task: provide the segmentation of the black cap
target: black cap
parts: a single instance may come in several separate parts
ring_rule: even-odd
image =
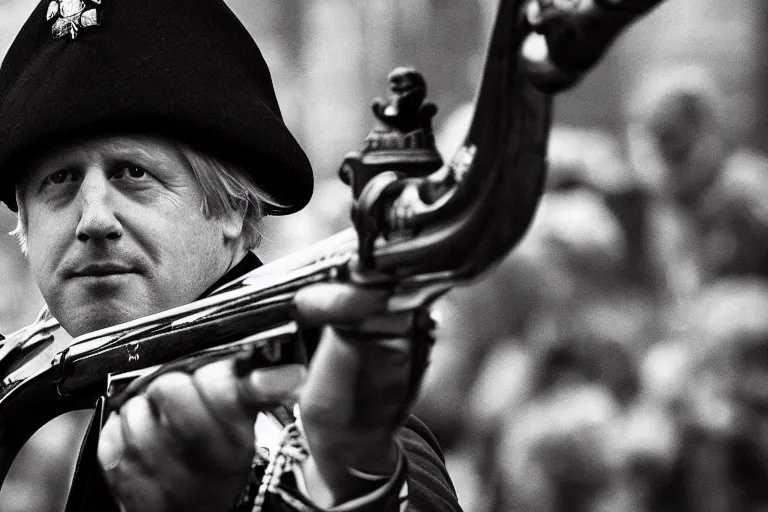
[[[245,168],[252,180],[286,208],[269,210],[270,214],[287,214],[300,210],[311,198],[313,184],[311,167],[306,156],[282,120],[268,68],[253,38],[222,0],[42,0],[22,28],[0,67],[0,199],[15,211],[13,171],[16,162],[43,147],[90,134],[120,131],[163,134],[180,139],[199,149]]]

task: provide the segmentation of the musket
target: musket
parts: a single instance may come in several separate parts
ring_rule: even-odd
[[[0,348],[0,479],[4,479],[19,450],[41,426],[64,412],[92,407],[110,397],[115,408],[126,391],[123,384],[140,375],[143,380],[169,368],[191,368],[222,357],[248,356],[252,367],[306,359],[300,338],[304,327],[294,316],[292,301],[298,289],[317,282],[344,281],[367,285],[385,285],[397,291],[390,307],[393,311],[419,308],[454,286],[476,278],[506,256],[526,231],[543,190],[552,94],[573,85],[599,58],[620,29],[662,0],[501,0],[473,118],[463,145],[445,166],[435,148],[430,122],[436,107],[423,102],[427,89],[421,76],[411,69],[398,69],[390,75],[391,98],[373,104],[379,124],[368,137],[362,150],[348,155],[339,171],[343,179],[351,185],[355,199],[352,214],[354,227],[341,232],[304,251],[276,260],[223,287],[211,296],[180,307],[78,337],[66,347],[53,349],[44,329],[37,336],[6,340]]]

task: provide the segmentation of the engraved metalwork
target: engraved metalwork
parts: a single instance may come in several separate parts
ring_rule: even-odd
[[[373,110],[378,123],[366,138],[362,150],[347,154],[339,172],[341,179],[351,187],[356,202],[353,208],[352,218],[359,235],[359,249],[361,260],[370,268],[373,263],[371,250],[376,237],[380,234],[387,236],[411,230],[417,215],[426,211],[428,207],[421,199],[419,189],[415,187],[406,188],[407,194],[390,208],[383,208],[380,215],[370,215],[370,193],[364,194],[364,190],[376,189],[375,197],[396,180],[404,185],[409,178],[424,178],[441,168],[443,161],[436,147],[432,127],[432,119],[438,110],[433,103],[425,102],[427,91],[426,83],[422,75],[411,67],[400,67],[391,72],[388,77],[390,96],[386,100],[378,98],[374,101]],[[377,183],[372,187],[368,185],[373,181]]]
[[[388,77],[390,96],[386,100],[378,98],[374,102],[372,109],[379,123],[365,139],[362,150],[347,154],[339,172],[341,179],[352,187],[354,197],[357,198],[370,180],[377,175],[387,171],[397,172],[401,177],[425,176],[440,168],[443,162],[436,148],[431,121],[438,110],[433,103],[424,103],[427,92],[426,84],[421,74],[411,68],[401,67],[391,72]]]
[[[53,20],[52,33],[54,40],[68,36],[72,39],[76,38],[82,28],[97,26],[101,23],[98,8],[101,4],[101,0],[52,0],[49,4],[46,17],[47,21]]]

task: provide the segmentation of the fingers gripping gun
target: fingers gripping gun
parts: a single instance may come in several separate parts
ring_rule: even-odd
[[[342,179],[351,185],[355,199],[352,216],[355,227],[337,234],[311,248],[270,263],[229,284],[211,296],[185,306],[78,337],[67,347],[53,347],[46,330],[56,319],[42,319],[37,332],[1,341],[0,359],[0,482],[4,479],[19,450],[37,429],[63,412],[91,407],[124,386],[119,385],[159,367],[192,369],[218,358],[248,355],[252,367],[302,360],[301,330],[308,327],[295,317],[292,301],[298,289],[313,283],[339,280],[390,286],[398,292],[389,307],[394,311],[421,307],[457,284],[475,278],[505,256],[522,237],[531,220],[543,188],[547,142],[551,119],[551,94],[573,85],[599,58],[614,37],[626,25],[661,0],[501,0],[472,124],[463,145],[445,166],[434,146],[430,122],[437,108],[425,102],[426,86],[422,77],[411,69],[398,69],[390,75],[391,98],[375,102],[374,112],[379,122],[360,152],[349,154],[341,168]],[[118,405],[124,393],[110,399],[112,408]]]

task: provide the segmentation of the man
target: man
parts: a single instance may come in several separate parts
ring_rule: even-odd
[[[288,214],[303,208],[312,194],[312,177],[308,160],[282,121],[267,68],[253,40],[222,0],[54,0],[41,2],[21,30],[0,69],[0,198],[19,215],[17,234],[48,308],[42,318],[56,317],[62,330],[73,337],[189,303],[259,265],[251,250],[257,246],[261,214]],[[326,329],[309,368],[293,365],[252,371],[246,378],[237,378],[231,361],[210,364],[190,374],[168,373],[153,381],[106,421],[97,452],[111,493],[124,510],[231,510],[236,502],[246,508],[313,510],[339,506],[339,510],[399,510],[406,502],[421,510],[459,510],[458,503],[436,442],[424,425],[411,417],[402,428],[419,375],[412,375],[415,314],[387,314],[388,291],[328,283],[305,289],[296,297],[296,311],[305,326],[335,325],[341,329]],[[247,489],[254,458],[254,423],[263,409],[298,400],[302,426],[293,429],[296,452],[282,481],[267,469],[270,486]],[[84,507],[103,510],[109,504],[89,502]],[[276,463],[274,451],[269,456],[272,469]]]
[[[635,215],[638,225],[629,231],[635,233],[633,245],[641,244],[646,266],[652,273],[645,279],[656,288],[661,299],[671,304],[682,305],[691,301],[711,275],[705,260],[705,223],[703,208],[705,201],[722,170],[727,155],[724,129],[719,113],[723,101],[710,71],[697,67],[686,66],[679,69],[671,68],[642,80],[628,107],[629,123],[627,127],[628,157],[637,178],[633,193],[635,205],[645,205]]]

